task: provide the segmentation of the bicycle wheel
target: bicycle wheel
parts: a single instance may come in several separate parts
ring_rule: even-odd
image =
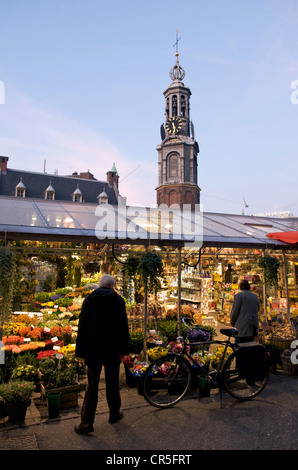
[[[249,400],[257,396],[263,391],[267,384],[269,377],[269,370],[263,380],[248,381],[245,377],[240,375],[237,367],[236,360],[236,353],[234,352],[228,356],[223,366],[222,372],[222,376],[223,384],[228,393],[233,397],[240,400]]]
[[[191,381],[191,369],[187,360],[178,355],[172,354],[168,354],[167,356],[163,356],[152,362],[146,370],[144,377],[144,397],[150,405],[160,408],[170,407],[176,404],[184,398],[190,387]]]

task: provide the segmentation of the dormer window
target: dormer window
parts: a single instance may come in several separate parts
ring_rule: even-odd
[[[108,197],[105,191],[105,188],[102,193],[97,197],[99,205],[100,204],[108,204]]]
[[[73,201],[74,202],[82,202],[82,193],[79,188],[79,185],[77,185],[77,188],[72,195]]]
[[[55,198],[55,190],[51,184],[51,181],[49,185],[47,188],[44,193],[45,193],[45,199],[48,200],[54,200]]]
[[[18,184],[15,188],[15,197],[20,197],[25,198],[26,187],[25,186],[23,182],[22,183],[22,178],[21,178],[19,183]]]

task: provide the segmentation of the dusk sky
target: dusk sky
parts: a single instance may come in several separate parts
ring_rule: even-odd
[[[120,176],[120,193],[127,198],[127,204],[155,205],[158,170],[156,146],[161,143],[160,128],[165,119],[164,91],[170,84],[169,70],[175,63],[176,30],[179,29],[179,61],[186,74],[183,83],[191,89],[191,117],[200,149],[198,179],[204,211],[250,215],[275,211],[289,211],[298,217],[298,4],[297,0],[214,0],[209,2],[198,0],[126,0],[103,1],[97,0],[0,0],[0,155],[9,157],[8,168],[43,172],[45,160],[47,173],[69,174],[89,170],[98,180],[105,180],[107,171],[115,164]],[[243,197],[249,207],[244,208]]]

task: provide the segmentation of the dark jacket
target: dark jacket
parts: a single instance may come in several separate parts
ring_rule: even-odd
[[[79,318],[78,332],[76,346],[76,356],[85,359],[87,364],[91,362],[96,363],[111,357],[128,354],[129,334],[129,330],[124,299],[112,289],[100,287],[87,296],[83,303],[81,312]]]
[[[248,290],[244,290],[237,293],[234,297],[233,305],[230,316],[230,321],[231,325],[235,327],[238,331],[238,337],[258,336],[258,326],[259,322],[258,317],[258,313],[260,309],[260,303],[258,297],[253,293]]]

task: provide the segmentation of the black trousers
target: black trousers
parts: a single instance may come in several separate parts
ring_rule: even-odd
[[[94,423],[95,414],[98,402],[98,391],[99,381],[103,365],[105,370],[106,390],[106,397],[110,414],[110,418],[114,418],[118,416],[121,405],[121,399],[119,389],[119,375],[120,361],[118,357],[113,358],[109,358],[95,364],[88,364],[88,382],[81,412],[81,424],[86,425]]]

